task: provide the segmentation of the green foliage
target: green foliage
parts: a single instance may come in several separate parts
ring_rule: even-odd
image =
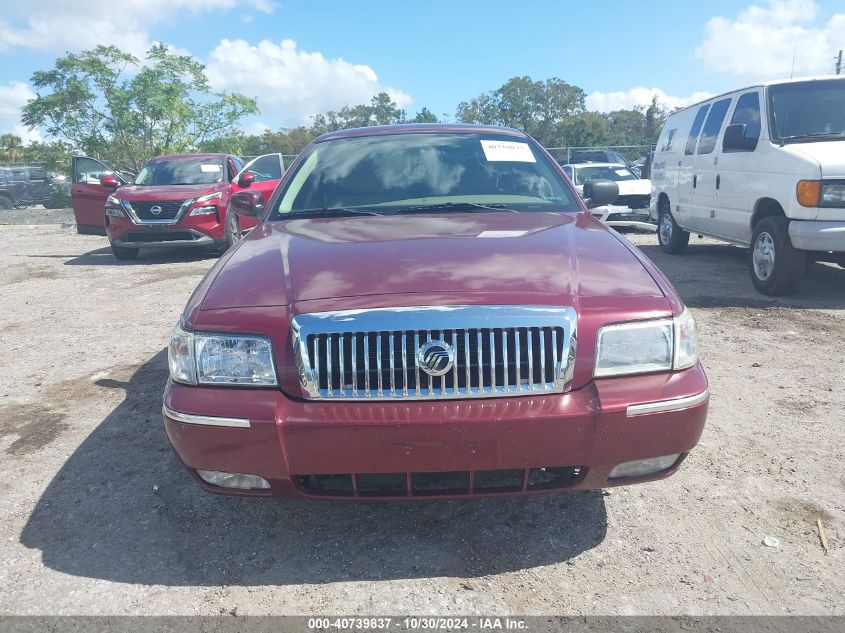
[[[64,175],[70,177],[71,165],[71,159],[74,154],[73,148],[69,143],[62,141],[52,141],[50,142],[32,142],[24,148],[22,160],[26,162],[40,164],[48,171]]]
[[[408,123],[416,123],[420,124],[425,123],[438,123],[439,121],[438,117],[426,107],[423,107],[415,116],[414,118],[409,120]]]
[[[20,137],[13,134],[4,134],[0,136],[0,161],[16,162],[20,161],[23,155],[24,149],[22,145],[22,140]]]
[[[255,100],[238,94],[211,92],[203,66],[191,57],[171,54],[165,45],[157,44],[148,51],[146,63],[130,78],[126,70],[139,68],[139,60],[114,46],[99,46],[92,50],[59,58],[52,70],[34,72],[31,82],[39,94],[23,108],[22,122],[31,128],[44,127],[51,136],[66,140],[87,154],[100,157],[119,169],[136,172],[146,160],[161,153],[191,151],[210,139],[232,133],[239,119],[258,112]]]

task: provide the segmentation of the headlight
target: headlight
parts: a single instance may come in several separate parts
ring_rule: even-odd
[[[594,375],[598,377],[616,376],[685,369],[697,363],[697,345],[695,321],[690,312],[685,309],[678,317],[671,319],[662,319],[609,325],[601,328],[598,334],[596,360]]]
[[[831,183],[822,185],[821,192],[821,206],[831,206],[840,207],[845,206],[845,183]]]
[[[195,333],[184,332],[178,325],[173,332],[168,354],[171,378],[175,381],[186,384],[202,384],[256,386],[275,386],[277,382],[272,355],[272,346],[268,339],[260,336]]]
[[[126,217],[121,200],[113,195],[109,195],[106,200],[105,209],[105,214],[112,217]]]
[[[222,199],[222,192],[216,192],[218,193],[209,194],[201,196],[192,201],[191,205],[192,209],[190,215],[194,216],[199,215],[212,214],[217,213],[217,205]]]

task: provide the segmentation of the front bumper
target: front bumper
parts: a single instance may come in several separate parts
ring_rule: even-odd
[[[656,224],[651,220],[648,208],[638,209],[632,209],[626,206],[612,205],[608,205],[603,207],[597,207],[590,212],[608,226],[616,226],[636,228],[652,231],[656,231]]]
[[[707,380],[700,365],[679,373],[595,380],[583,389],[564,394],[476,400],[360,402],[312,402],[291,400],[277,390],[193,387],[168,382],[164,395],[165,427],[177,455],[196,477],[196,469],[258,475],[270,482],[270,490],[234,490],[214,487],[195,477],[207,492],[295,498],[440,498],[538,492],[553,489],[592,489],[663,478],[673,473],[701,436],[708,406]],[[668,469],[645,477],[609,480],[610,471],[620,463],[678,453],[680,457]],[[497,475],[520,478],[516,485],[484,487],[478,483]],[[557,485],[532,485],[531,480],[557,472]],[[365,488],[362,482],[377,480],[382,476],[389,488]],[[432,472],[455,484],[431,487]],[[417,480],[428,484],[418,489]]]
[[[175,248],[220,246],[225,240],[225,227],[215,213],[206,215],[194,216],[188,215],[173,223],[135,223],[129,217],[119,218],[106,216],[106,233],[111,243],[118,246],[132,248]]]
[[[811,251],[834,252],[845,252],[845,221],[810,221],[792,220],[789,224],[789,235],[793,246],[798,249]]]

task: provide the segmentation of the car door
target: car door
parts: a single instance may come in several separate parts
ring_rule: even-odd
[[[276,187],[279,183],[285,170],[282,154],[277,153],[258,156],[246,164],[234,180],[232,184],[232,193],[247,189],[262,192],[266,204],[269,200]],[[247,187],[242,187],[238,184],[242,175],[248,173],[254,176],[254,181]],[[249,229],[257,224],[257,220],[241,217],[240,221],[242,230]]]
[[[725,120],[732,101],[732,96],[713,102],[702,129],[696,151],[696,156],[693,166],[693,173],[695,193],[692,208],[692,227],[710,233],[718,234],[714,221],[716,213],[716,193],[719,182],[716,171],[720,153],[720,148],[718,143]]]
[[[71,186],[71,202],[79,233],[105,234],[105,201],[113,190],[100,184],[100,178],[106,175],[114,175],[122,183],[123,179],[103,163],[93,158],[77,156],[73,158],[73,180]]]
[[[696,156],[695,152],[702,127],[710,109],[710,104],[706,103],[698,108],[689,129],[682,155],[678,161],[677,176],[677,204],[672,210],[675,219],[682,227],[693,228],[693,209],[696,202],[695,198],[697,186],[697,177],[695,173]]]
[[[761,131],[761,102],[759,88],[739,95],[728,125],[744,125],[747,147],[739,148],[725,148],[721,142],[716,169],[716,188],[713,206],[714,216],[712,220],[714,233],[727,238],[745,242],[750,240],[752,189],[759,178],[759,166],[754,154]]]

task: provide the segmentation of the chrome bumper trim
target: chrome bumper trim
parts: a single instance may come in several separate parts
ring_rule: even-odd
[[[163,405],[162,410],[163,416],[179,422],[191,424],[235,428],[250,428],[250,423],[249,419],[206,416],[177,412]]]
[[[706,401],[709,397],[709,389],[705,389],[702,393],[692,396],[668,400],[636,405],[631,405],[627,407],[627,417],[632,417],[649,414],[671,411],[686,409],[700,404]]]

